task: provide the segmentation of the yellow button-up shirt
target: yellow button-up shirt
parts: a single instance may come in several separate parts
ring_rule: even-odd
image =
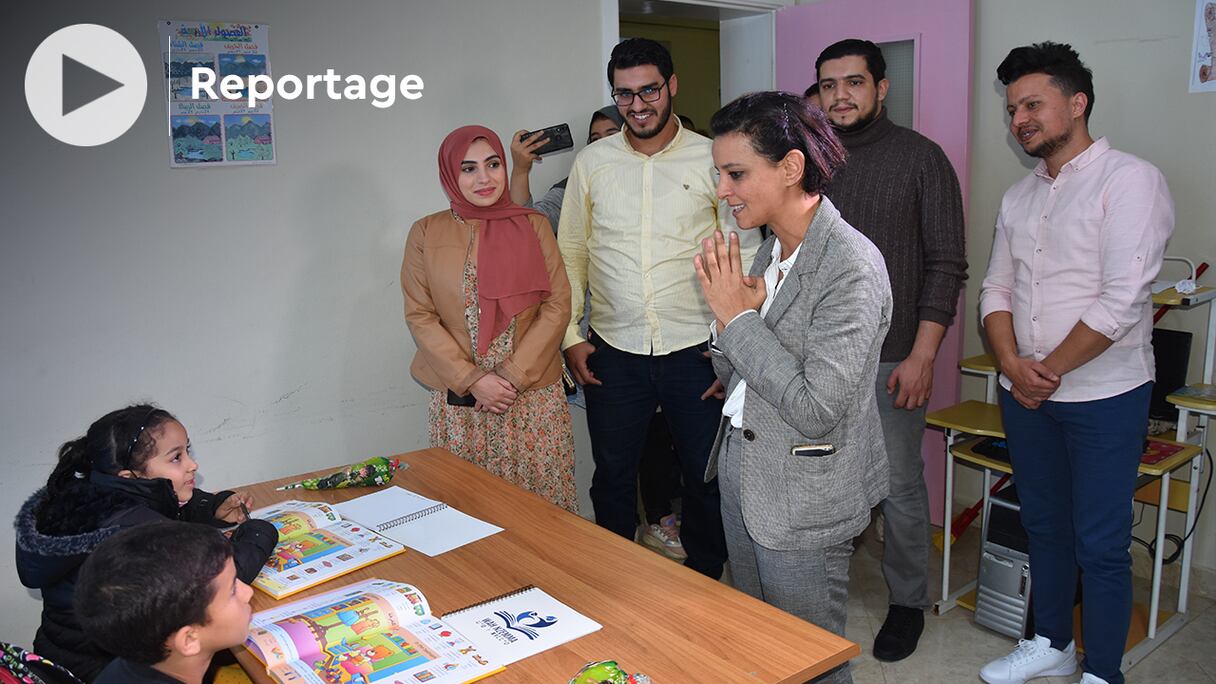
[[[707,342],[705,321],[713,317],[696,279],[693,261],[702,240],[720,227],[727,233],[737,229],[724,204],[717,200],[710,139],[681,128],[668,145],[651,157],[634,150],[624,133],[599,140],[579,152],[569,176],[559,224],[558,242],[572,288],[572,318],[563,340],[563,350],[585,340],[577,325],[583,316],[586,289],[591,291],[590,327],[612,347],[635,354],[666,354]],[[757,231],[740,232],[744,269],[750,268],[761,237]]]

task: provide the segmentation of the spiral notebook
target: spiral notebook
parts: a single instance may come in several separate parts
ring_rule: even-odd
[[[343,517],[360,523],[399,543],[430,556],[435,556],[502,531],[502,528],[468,515],[442,502],[427,498],[398,486],[393,486],[334,506]]]
[[[529,586],[503,594],[445,614],[441,617],[449,625],[467,638],[492,661],[507,665],[602,629],[602,625],[579,613],[535,586]]]

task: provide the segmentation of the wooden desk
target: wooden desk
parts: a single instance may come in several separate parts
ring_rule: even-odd
[[[800,684],[861,653],[855,644],[666,559],[513,486],[440,448],[402,454],[410,469],[395,474],[393,483],[453,506],[469,514],[503,527],[505,531],[433,558],[411,550],[284,600],[292,601],[372,577],[412,583],[423,591],[434,612],[440,614],[532,583],[604,626],[602,630],[510,666],[486,682],[567,682],[587,661],[615,659],[628,671],[649,674],[655,682],[775,682]],[[292,477],[249,487],[259,508],[286,499],[340,502],[371,492],[366,488],[317,492],[304,490],[274,491],[274,487],[300,478]],[[233,651],[255,682],[271,682],[262,665],[243,646]],[[252,602],[255,612],[278,604],[271,597],[256,591]]]
[[[1205,286],[1199,286],[1193,293],[1182,295],[1173,286],[1159,293],[1152,295],[1152,301],[1154,305],[1159,306],[1166,305],[1184,307],[1190,307],[1212,301],[1216,296],[1216,288]]]
[[[927,424],[945,430],[974,435],[981,435],[1001,438],[1005,437],[1000,409],[998,405],[974,400],[967,400],[953,406],[929,413],[926,417]]]

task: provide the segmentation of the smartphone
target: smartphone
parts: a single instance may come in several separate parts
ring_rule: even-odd
[[[521,137],[525,139],[539,132],[541,138],[548,138],[548,142],[532,152],[537,155],[541,156],[564,150],[573,148],[573,138],[568,124],[564,123],[526,133]]]
[[[829,444],[813,444],[811,445],[802,445],[791,448],[791,455],[801,457],[821,457],[830,455],[835,453],[835,449],[833,445]]]
[[[477,402],[475,396],[471,394],[465,395],[458,395],[449,389],[447,392],[447,396],[446,400],[448,405],[462,407],[475,407]]]

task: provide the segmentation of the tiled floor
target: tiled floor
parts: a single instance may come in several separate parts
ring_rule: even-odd
[[[942,616],[926,615],[926,628],[916,653],[898,663],[881,663],[870,655],[874,637],[886,616],[887,595],[880,565],[882,545],[874,539],[871,529],[863,537],[863,542],[854,555],[851,567],[847,637],[862,646],[862,655],[854,660],[854,684],[930,684],[979,683],[978,671],[985,663],[1010,651],[1015,645],[1014,640],[974,624],[972,611],[956,607]],[[1192,595],[1190,602],[1190,622],[1178,633],[1125,674],[1127,684],[1216,684],[1216,602]],[[952,583],[957,586],[975,577],[978,565],[977,547],[979,536],[974,528],[959,541],[952,559]],[[935,550],[931,555],[930,594],[935,601],[940,595],[940,554]],[[1033,680],[1036,684],[1070,684],[1080,681],[1079,671],[1069,678],[1052,677]],[[1163,593],[1164,608],[1172,608],[1177,592],[1167,590]],[[1147,581],[1136,592],[1147,595]]]
[[[987,662],[1009,652],[1016,644],[1014,640],[974,624],[972,611],[957,607],[941,616],[927,614],[925,628],[916,653],[897,664],[879,662],[871,656],[873,640],[887,614],[887,594],[880,564],[882,545],[875,539],[871,528],[863,535],[862,542],[852,558],[846,636],[861,646],[862,655],[852,660],[854,684],[981,684],[977,671]],[[1216,684],[1216,601],[1191,594],[1190,619],[1186,626],[1126,674],[1126,684]],[[957,543],[952,559],[952,584],[956,587],[975,577],[978,565],[977,547],[979,537],[974,527]],[[933,601],[940,597],[940,551],[931,552],[930,593]],[[1081,679],[1081,671],[1070,677],[1054,677],[1031,680],[1035,684],[1074,684]],[[1163,593],[1163,609],[1173,609],[1177,589],[1167,588]],[[1137,600],[1147,601],[1147,581],[1136,585]],[[729,572],[723,580],[729,583]]]

